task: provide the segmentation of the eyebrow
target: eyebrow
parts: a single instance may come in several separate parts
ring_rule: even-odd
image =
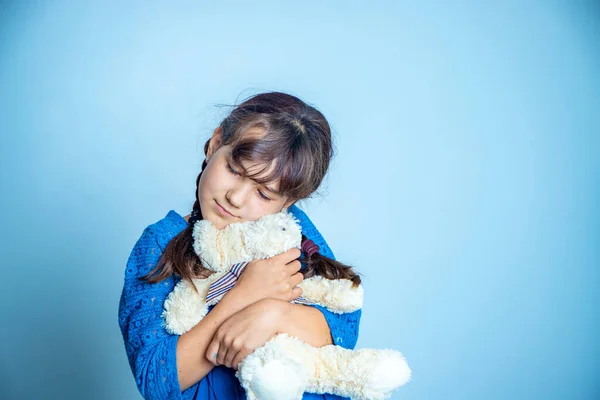
[[[281,196],[281,193],[278,191],[265,185],[262,185],[265,189],[274,194],[278,196]]]
[[[281,192],[270,187],[265,184],[261,184],[256,181],[255,179],[251,178],[249,178],[266,189],[268,191],[273,194],[281,197],[282,193]],[[233,159],[230,152],[227,156],[227,160],[229,164],[232,164],[237,166],[243,170],[243,175],[246,175],[246,168],[242,167],[244,166],[233,161]]]

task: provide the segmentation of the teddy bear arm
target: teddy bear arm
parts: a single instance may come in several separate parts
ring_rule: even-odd
[[[195,280],[193,284],[187,280],[182,279],[168,296],[164,304],[163,316],[165,329],[170,333],[180,335],[188,331],[196,325],[208,312],[208,308],[205,300],[210,284],[209,279]]]
[[[364,292],[362,285],[354,287],[351,281],[344,279],[331,280],[318,276],[314,276],[305,280],[298,285],[304,290],[302,296],[308,301],[322,306],[335,313],[347,313],[356,311],[362,308],[363,304]]]

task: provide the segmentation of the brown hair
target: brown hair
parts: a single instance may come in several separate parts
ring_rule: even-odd
[[[307,198],[318,189],[326,173],[333,154],[330,126],[322,113],[292,95],[276,92],[257,94],[246,100],[236,107],[220,124],[222,139],[221,145],[232,145],[232,162],[241,169],[241,161],[248,161],[264,165],[265,168],[246,175],[262,184],[280,179],[279,194],[295,201]],[[175,274],[184,279],[207,278],[212,272],[203,267],[193,248],[192,230],[195,222],[202,219],[199,201],[197,195],[200,178],[207,163],[205,159],[201,171],[196,180],[196,199],[187,227],[170,241],[156,267],[149,273],[140,279],[153,283],[159,282]],[[317,253],[306,260],[306,267],[303,271],[305,278],[316,275],[331,279],[350,279],[356,287],[361,281],[358,275],[352,268]],[[245,134],[250,128],[258,128],[265,133],[259,137]],[[210,140],[205,143],[204,151],[207,155]],[[272,165],[274,166],[268,175],[263,174]]]

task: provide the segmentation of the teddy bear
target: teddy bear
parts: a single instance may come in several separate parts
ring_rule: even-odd
[[[316,348],[285,334],[278,334],[263,346],[256,349],[239,363],[236,375],[247,394],[248,400],[300,400],[304,392],[333,394],[357,400],[376,400],[388,398],[392,391],[411,380],[411,370],[400,352],[389,349],[366,349],[350,350],[334,344]],[[213,283],[217,283],[219,287],[227,286],[227,275],[236,274],[250,261],[269,258],[295,247],[300,248],[302,237],[300,225],[292,214],[284,210],[278,213],[267,215],[257,220],[230,224],[221,230],[216,229],[209,221],[199,220],[194,224],[193,233],[194,241],[193,246],[204,267],[214,272],[206,279],[180,280],[165,301],[163,315],[165,329],[171,333],[181,335],[196,325],[208,312],[208,307],[217,303],[224,295],[227,289],[209,292]],[[314,276],[303,280],[299,285],[303,289],[302,297],[293,301],[302,304],[318,304],[335,313],[351,312],[362,308],[364,292],[362,285],[354,287],[349,279],[326,279],[320,276]]]

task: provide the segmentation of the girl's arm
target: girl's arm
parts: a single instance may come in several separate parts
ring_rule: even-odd
[[[306,306],[273,299],[265,299],[242,310],[225,321],[217,331],[206,353],[206,359],[217,365],[223,365],[235,368],[242,359],[256,348],[263,345],[276,333],[284,333],[298,338],[315,347],[333,344],[350,349],[354,348],[358,339],[359,326],[362,310],[340,314],[334,313],[321,306]],[[319,232],[306,215],[294,205],[290,210],[301,223],[303,234],[320,246],[320,253],[330,258],[334,258],[333,253]],[[269,314],[264,320],[259,319],[261,314]],[[215,352],[219,354],[217,359],[212,358]],[[237,339],[237,343],[232,342],[233,337]]]
[[[352,313],[336,314],[315,307],[293,304],[286,301],[275,299],[263,299],[252,304],[231,316],[218,327],[214,336],[206,351],[206,360],[216,365],[222,365],[233,368],[255,349],[263,345],[274,336],[279,333],[285,333],[291,336],[296,337],[314,347],[321,347],[326,345],[333,344],[351,349],[355,346],[358,334],[358,326],[361,314],[360,310]],[[232,291],[236,290],[235,286]]]
[[[296,260],[300,253],[298,249],[292,249],[286,252],[266,260],[260,260],[254,261],[246,267],[248,271],[239,279],[234,288],[229,291],[219,302],[194,328],[180,336],[177,346],[177,366],[180,388],[184,390],[193,385],[205,376],[213,367],[218,349],[211,353],[208,348],[216,333],[225,320],[244,309],[257,310],[257,307],[248,307],[255,304],[259,307],[258,311],[252,319],[257,325],[252,332],[262,344],[275,333],[271,331],[266,319],[262,317],[263,311],[261,300],[273,298],[285,303],[290,301],[300,295],[301,290],[296,287],[302,280],[302,274],[298,272],[301,264]],[[281,319],[273,313],[278,310],[271,310],[269,317],[273,322]],[[226,340],[229,345],[233,344],[233,338],[230,334]]]
[[[180,336],[176,349],[177,366],[179,385],[182,391],[197,383],[209,373],[215,365],[204,357],[205,353],[217,330],[224,321],[248,305],[240,296],[236,296],[230,290],[221,300],[195,327]]]
[[[140,281],[139,277],[143,276],[150,272],[159,261],[163,251],[157,238],[160,234],[151,225],[144,232],[134,247],[128,260],[124,285],[119,308],[119,322],[130,364],[140,391],[146,399],[173,399],[186,398],[193,395],[193,389],[188,392],[186,390],[203,378],[212,369],[213,364],[205,358],[207,348],[217,329],[225,320],[247,306],[264,298],[277,298],[288,301],[300,295],[301,291],[297,286],[301,281],[300,264],[296,259],[300,256],[299,250],[294,249],[266,260],[254,261],[252,267],[247,267],[250,273],[246,273],[239,279],[235,289],[230,291],[197,326],[181,336],[168,334],[164,328],[162,315],[164,301],[176,284],[174,276],[155,284]]]
[[[320,306],[308,306],[297,304],[286,304],[291,310],[287,313],[280,326],[279,333],[286,333],[291,336],[294,336],[315,347],[320,347],[325,345],[334,344],[349,349],[353,349],[358,339],[358,331],[362,309],[350,313],[336,314]]]
[[[321,347],[326,345],[335,344],[351,350],[355,347],[358,336],[358,326],[360,321],[361,309],[351,313],[336,314],[320,306],[307,306],[299,304],[294,304],[278,300],[273,300],[271,306],[283,309],[275,314],[282,316],[277,324],[277,333],[285,333],[291,336],[299,338],[304,342],[314,347]]]

